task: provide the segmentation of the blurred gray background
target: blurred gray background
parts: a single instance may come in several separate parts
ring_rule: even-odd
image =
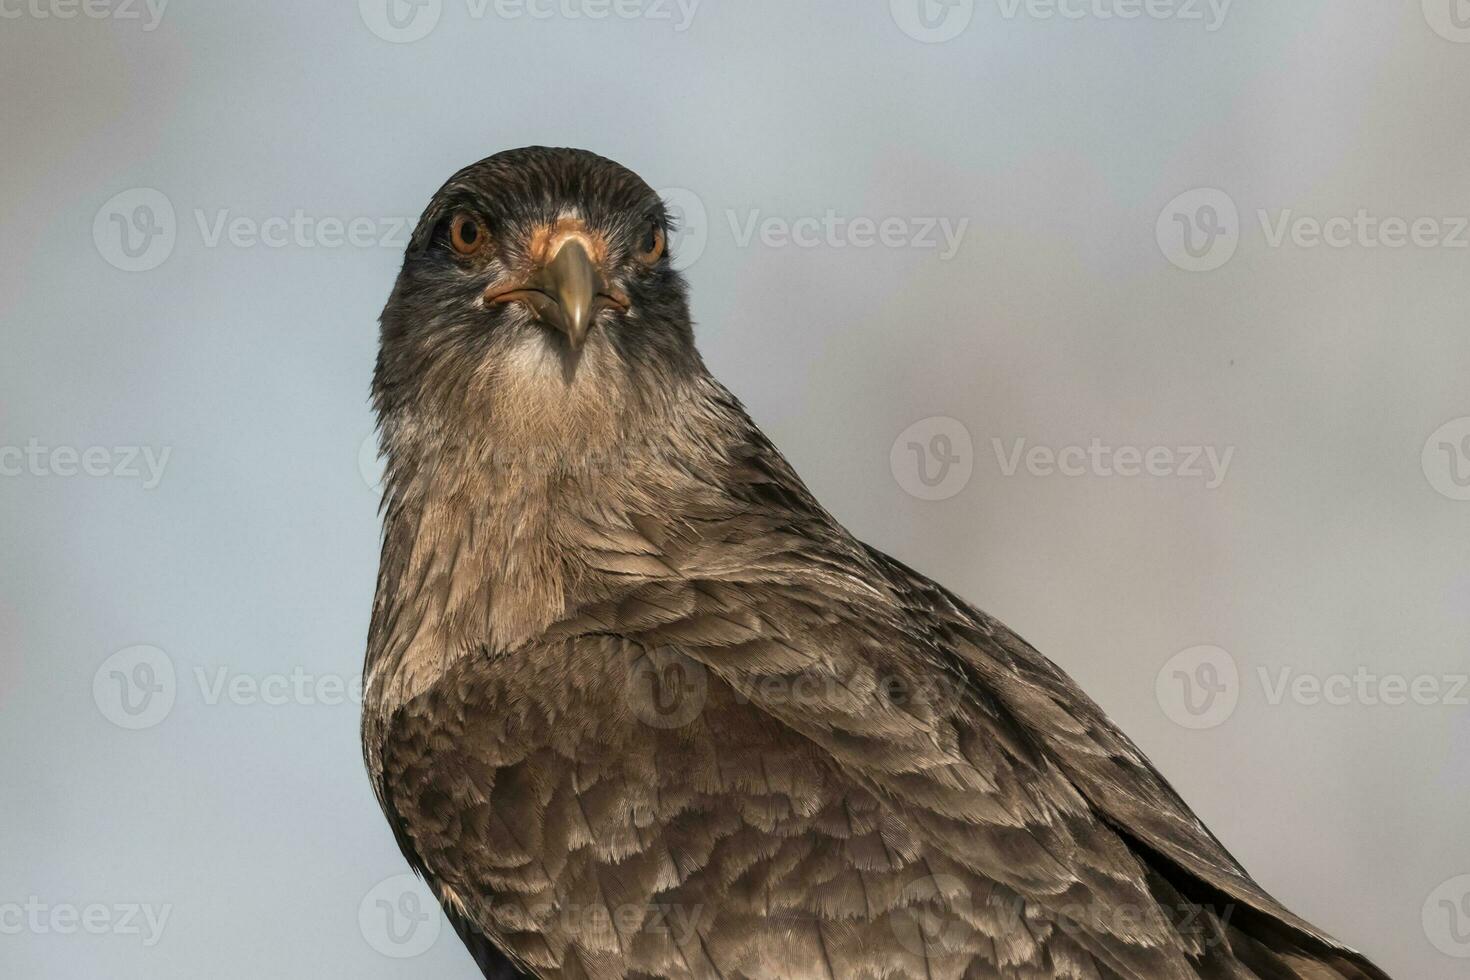
[[[685,215],[674,249],[688,272],[704,355],[844,524],[997,614],[1069,670],[1138,742],[1248,868],[1285,902],[1409,980],[1451,980],[1470,970],[1470,323],[1470,4],[1461,0],[860,0],[417,0],[146,5],[140,0],[0,0],[3,141],[0,413],[0,972],[16,978],[474,977],[471,961],[410,885],[359,761],[356,691],[379,544],[368,390],[377,325],[411,221],[450,172],[496,150],[535,142],[587,146],[637,169]]]

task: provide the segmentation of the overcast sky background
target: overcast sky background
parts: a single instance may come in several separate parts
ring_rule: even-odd
[[[632,166],[686,215],[673,248],[689,275],[706,360],[848,528],[1000,616],[1073,674],[1138,742],[1249,870],[1285,903],[1409,980],[1452,980],[1470,969],[1470,528],[1470,114],[1470,4],[1457,0],[1294,0],[1290,3],[1067,0],[1065,18],[1043,2],[688,0],[541,0],[212,4],[0,0],[0,223],[0,470],[0,961],[7,976],[60,978],[475,977],[453,933],[416,911],[360,761],[355,698],[379,540],[368,389],[379,313],[402,258],[403,230],[452,171],[497,150],[530,143],[582,145]]]

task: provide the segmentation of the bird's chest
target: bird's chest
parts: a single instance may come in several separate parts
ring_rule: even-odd
[[[441,894],[507,948],[556,961],[573,947],[583,955],[629,956],[632,945],[677,942],[679,929],[703,928],[719,910],[732,907],[732,883],[749,877],[748,889],[792,860],[790,840],[810,850],[812,828],[826,819],[848,830],[853,814],[873,805],[837,781],[803,740],[783,731],[698,665],[671,651],[649,652],[611,637],[585,637],[455,669],[396,717],[383,757],[391,804]]]

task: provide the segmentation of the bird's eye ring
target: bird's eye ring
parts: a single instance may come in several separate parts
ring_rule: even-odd
[[[639,247],[637,256],[640,262],[647,266],[651,266],[658,262],[665,252],[666,238],[662,224],[655,220],[650,221]]]
[[[450,222],[449,231],[450,244],[457,253],[464,256],[471,256],[482,250],[489,238],[488,231],[483,222],[471,213],[461,211],[454,214]]]

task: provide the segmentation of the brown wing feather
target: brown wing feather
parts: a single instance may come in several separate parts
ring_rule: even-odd
[[[1039,741],[1097,812],[1140,850],[1169,863],[1228,900],[1246,904],[1308,950],[1340,958],[1347,977],[1387,978],[1378,968],[1286,908],[1264,891],[1199,819],[1138,748],[1062,670],[1008,628],[907,566],[873,549],[867,549],[900,596],[907,614],[922,630],[964,662],[979,684],[994,692],[1021,725]]]
[[[1251,929],[1286,954],[1338,963],[1345,976],[1385,977],[1376,967],[1280,905],[1256,884],[1132,743],[1064,673],[1013,632],[901,563],[854,541],[814,500],[777,451],[755,429],[732,494],[751,506],[723,529],[714,555],[707,552],[708,537],[694,528],[660,534],[667,563],[694,580],[695,609],[687,618],[633,634],[643,643],[678,645],[766,711],[823,746],[844,768],[902,803],[908,816],[952,857],[1052,908],[1146,908],[1152,900],[1146,876],[1154,871],[1183,884],[1190,898],[1244,908]],[[1124,929],[1079,930],[1098,955],[1125,950],[1124,960],[1110,964],[1123,975],[1189,976],[1168,921],[1145,914]],[[895,678],[918,691],[934,692],[935,679],[959,680],[960,689],[897,706],[875,692]],[[775,702],[760,692],[798,677],[817,680],[812,696]],[[1147,966],[1127,962],[1141,948],[1152,954]]]

